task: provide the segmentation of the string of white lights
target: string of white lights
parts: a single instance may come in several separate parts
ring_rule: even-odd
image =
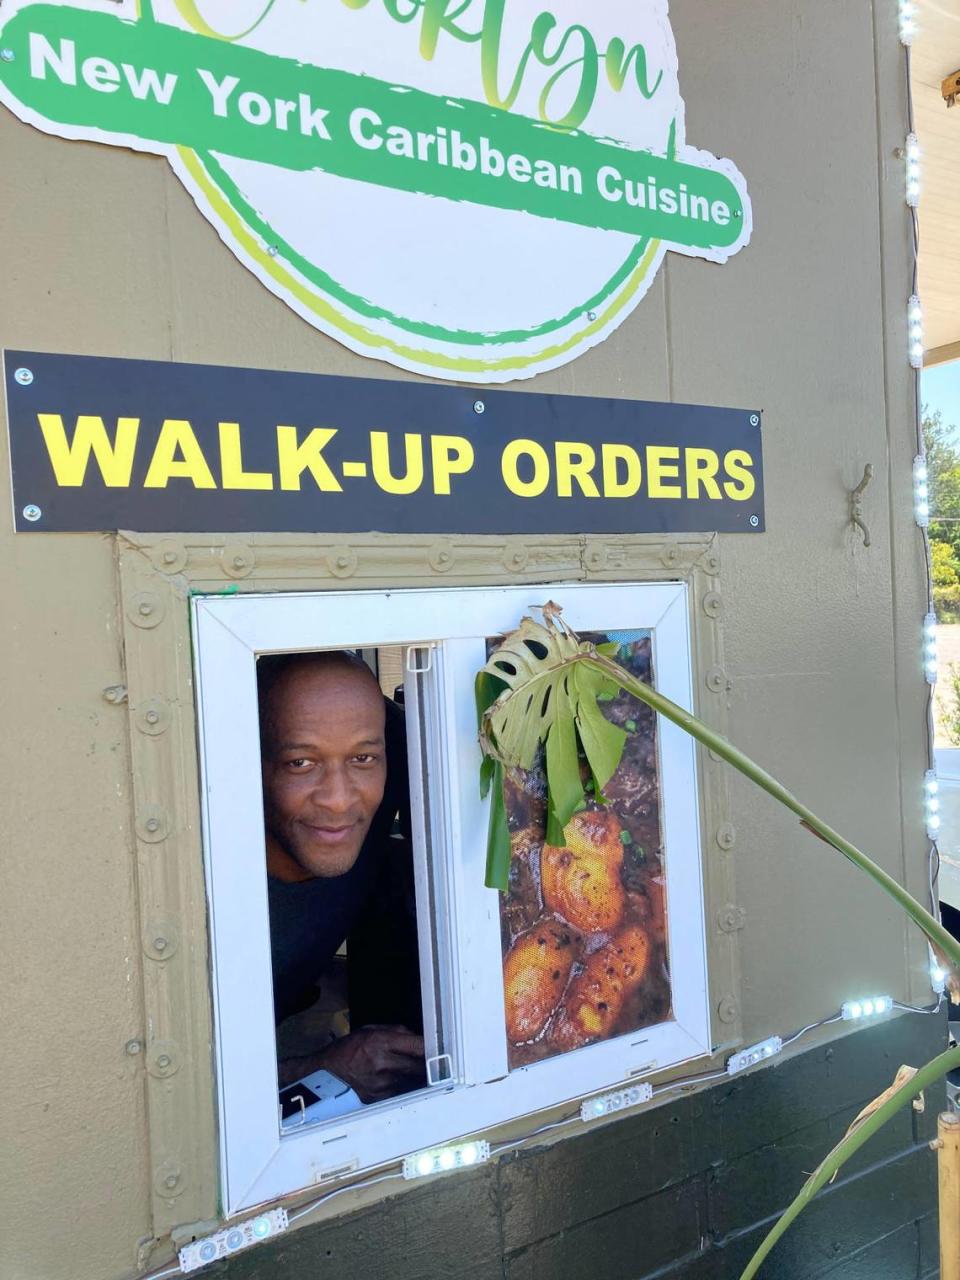
[[[655,1087],[643,1083],[585,1100],[565,1116],[530,1130],[521,1137],[493,1144],[476,1139],[409,1155],[396,1167],[332,1188],[288,1214],[278,1207],[185,1246],[180,1255],[181,1263],[142,1276],[139,1280],[163,1280],[207,1265],[202,1250],[207,1244],[211,1262],[234,1250],[219,1243],[232,1233],[245,1233],[250,1243],[271,1237],[310,1214],[339,1195],[359,1191],[378,1184],[450,1172],[480,1164],[526,1144],[548,1132],[608,1116],[615,1111],[652,1101],[672,1092],[691,1090],[720,1079],[727,1079],[782,1052],[810,1032],[838,1021],[876,1018],[896,1011],[925,1015],[939,1013],[945,998],[941,993],[936,1004],[929,1007],[909,1006],[882,995],[847,1001],[841,1010],[807,1025],[782,1040],[778,1036],[731,1055],[723,1069],[707,1071],[673,1080]]]
[[[928,855],[928,880],[931,910],[939,917],[938,891],[940,810],[934,751],[935,732],[934,703],[937,668],[936,623],[933,599],[933,584],[930,539],[928,531],[931,513],[929,480],[923,426],[921,377],[923,365],[923,310],[919,292],[919,262],[920,236],[918,208],[921,194],[921,149],[916,131],[912,84],[911,48],[917,33],[917,15],[914,0],[898,0],[898,34],[904,53],[907,118],[904,151],[904,191],[912,232],[911,293],[907,304],[908,360],[914,375],[914,402],[916,441],[916,454],[913,467],[914,515],[921,537],[927,583],[927,610],[923,620],[921,645],[924,676],[928,685],[926,704],[927,766],[923,781],[923,810],[926,832],[930,845]],[[931,971],[937,966],[931,954]]]

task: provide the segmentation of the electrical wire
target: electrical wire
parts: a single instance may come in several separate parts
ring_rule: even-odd
[[[804,1035],[813,1030],[843,1020],[842,1011],[824,1018],[810,1024],[783,1040],[782,1045],[784,1049],[791,1045]]]
[[[893,1008],[905,1012],[924,1015],[931,1015],[938,1014],[942,1008],[945,1000],[945,995],[940,993],[936,1005],[923,1007],[906,1005],[896,1001],[893,1002]]]
[[[653,1090],[653,1097],[658,1097],[665,1093],[689,1087],[712,1080],[723,1078],[727,1078],[729,1073],[725,1070],[705,1073],[669,1082]]]
[[[296,1211],[288,1214],[288,1223],[292,1223],[297,1221],[313,1211],[326,1202],[347,1191],[356,1191],[382,1182],[403,1178],[402,1171],[398,1170],[392,1172],[379,1175],[330,1190]]]

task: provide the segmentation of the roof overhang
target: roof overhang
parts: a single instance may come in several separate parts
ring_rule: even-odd
[[[960,86],[956,83],[960,78],[960,0],[918,0],[918,33],[912,47],[912,83],[916,131],[922,154],[922,191],[919,208],[920,230],[920,295],[923,305],[926,352],[924,362],[928,366],[960,358]],[[949,107],[943,93],[957,89],[956,103]]]

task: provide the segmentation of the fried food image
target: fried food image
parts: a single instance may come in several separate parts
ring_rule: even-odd
[[[656,716],[641,702],[623,690],[602,702],[602,715],[627,733],[620,764],[605,785],[603,799],[593,794],[566,825],[558,847],[546,842],[547,790],[543,751],[529,770],[508,769],[504,779],[504,803],[512,848],[508,886],[500,901],[500,926],[506,1017],[507,1060],[510,1070],[527,1067],[565,1053],[661,1024],[671,1016],[672,1000]],[[619,664],[642,680],[653,680],[652,645],[649,632],[584,633],[584,638],[598,644],[616,639]],[[590,769],[580,756],[581,777],[586,783]]]
[[[507,1034],[510,1041],[519,1043],[533,1039],[541,1032],[560,1001],[575,959],[577,938],[571,929],[560,920],[544,920],[525,933],[518,936],[504,958],[503,968]]]
[[[547,910],[560,915],[578,929],[588,933],[611,931],[619,925],[624,913],[625,895],[620,875],[624,856],[620,823],[610,810],[585,810],[574,815],[564,829],[566,846],[562,848],[545,844],[541,855],[541,874],[544,903]]]
[[[651,951],[650,941],[645,930],[636,925],[628,925],[619,931],[611,941],[588,958],[583,969],[572,981],[559,1018],[551,1034],[551,1041],[558,1051],[566,1051],[609,1036],[620,1015],[626,1001],[646,977]]]

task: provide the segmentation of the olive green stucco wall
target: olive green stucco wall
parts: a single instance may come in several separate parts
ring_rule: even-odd
[[[689,138],[719,155],[731,154],[748,179],[757,223],[752,244],[722,269],[673,255],[638,310],[611,339],[569,366],[516,389],[763,407],[767,526],[764,536],[721,538],[728,718],[731,736],[922,897],[927,865],[919,805],[925,758],[925,688],[918,668],[919,626],[925,607],[921,545],[911,517],[912,386],[905,357],[910,238],[895,148],[903,143],[903,69],[892,0],[673,1]],[[138,1266],[138,1244],[155,1235],[150,1202],[157,1153],[149,1151],[142,1055],[125,1052],[128,1041],[151,1037],[144,1022],[127,717],[102,691],[126,680],[119,626],[115,539],[99,535],[14,535],[6,515],[0,521],[3,692],[0,755],[5,881],[2,934],[5,999],[0,1054],[0,1195],[6,1223],[0,1235],[0,1274],[13,1280],[120,1280]],[[28,349],[244,365],[390,378],[408,376],[351,354],[301,322],[235,261],[160,159],[47,137],[0,113],[0,344]],[[737,903],[742,906],[740,1011],[746,1041],[798,1027],[834,1009],[851,990],[871,988],[926,1002],[924,950],[874,892],[766,800],[732,778]],[[863,506],[873,545],[847,529],[848,494],[869,461],[876,471]],[[182,1221],[199,1217],[208,1198],[184,1195]]]

